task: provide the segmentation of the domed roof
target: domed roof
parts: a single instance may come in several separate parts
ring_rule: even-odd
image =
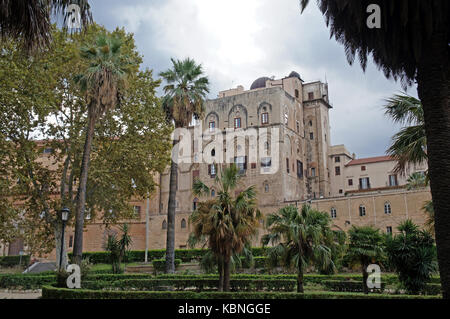
[[[300,74],[295,71],[293,71],[289,74],[288,78],[292,77],[296,77],[301,81],[303,81],[300,76]]]
[[[261,88],[265,88],[267,79],[268,80],[270,80],[270,78],[266,77],[261,77],[257,79],[251,84],[250,90]]]

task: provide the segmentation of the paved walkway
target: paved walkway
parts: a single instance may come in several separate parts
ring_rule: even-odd
[[[41,297],[41,291],[28,291],[24,292],[14,291],[0,290],[0,299],[37,299]]]

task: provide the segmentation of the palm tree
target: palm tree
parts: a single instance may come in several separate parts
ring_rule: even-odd
[[[436,215],[436,237],[439,265],[444,298],[450,298],[450,236],[448,236],[448,225],[450,225],[450,196],[444,191],[450,184],[450,158],[447,151],[450,147],[450,51],[448,45],[450,41],[450,2],[446,0],[333,0],[318,0],[319,8],[326,18],[326,22],[336,40],[344,45],[349,63],[353,63],[357,54],[364,70],[370,56],[388,78],[400,79],[404,87],[417,81],[418,94],[423,106],[429,163],[430,184]],[[367,28],[368,15],[367,10],[370,4],[378,4],[380,9],[381,28]],[[301,0],[302,11],[310,0]]]
[[[39,1],[21,0],[0,0],[0,38],[12,38],[20,40],[26,49],[30,52],[35,49],[42,48],[48,45],[51,39],[51,16],[61,13],[66,13],[66,9],[72,4],[78,5],[80,9],[81,22],[85,25],[93,19],[90,10],[90,6],[87,0],[43,0]],[[67,19],[67,14],[64,18]]]
[[[304,272],[309,265],[313,263],[321,269],[325,270],[330,268],[334,269],[334,264],[332,260],[331,247],[334,243],[335,236],[331,228],[331,220],[327,213],[317,211],[308,205],[304,205],[299,213],[297,206],[289,206],[282,208],[277,212],[267,217],[267,226],[269,229],[269,233],[263,236],[262,241],[263,245],[271,244],[276,245],[268,250],[268,255],[270,266],[275,266],[280,260],[285,268],[291,268],[295,267],[297,270],[297,292],[304,293],[303,280]]]
[[[394,170],[399,173],[405,175],[408,164],[421,164],[428,161],[426,149],[426,138],[423,109],[421,102],[415,98],[405,94],[402,95],[395,95],[391,98],[387,99],[387,104],[385,107],[385,113],[396,123],[409,125],[392,137],[393,142],[387,152],[390,155],[396,159],[397,164]]]
[[[425,174],[420,172],[415,172],[410,175],[407,180],[407,189],[410,190],[420,188],[427,186],[427,180]]]
[[[246,247],[250,245],[251,238],[256,234],[261,214],[257,207],[256,194],[254,186],[249,187],[232,195],[240,184],[239,182],[240,178],[239,170],[234,163],[229,167],[224,169],[221,174],[216,176],[215,182],[217,191],[216,199],[200,203],[199,208],[190,216],[190,222],[194,227],[191,237],[191,243],[195,243],[206,242],[210,249],[216,257],[218,263],[219,277],[219,290],[230,291],[230,275],[231,259],[235,256],[240,255]],[[209,196],[211,189],[198,179],[194,184],[194,195],[199,196],[205,195]]]
[[[433,201],[431,200],[427,201],[426,201],[422,209],[423,209],[428,216],[426,221],[425,224],[426,229],[434,236],[435,236],[435,217],[433,205]]]
[[[353,226],[349,231],[349,242],[348,257],[350,262],[357,262],[362,266],[363,282],[363,291],[366,295],[369,291],[367,284],[368,275],[367,268],[370,264],[380,260],[384,257],[384,238],[378,229],[368,226],[359,227]]]
[[[165,96],[163,97],[162,104],[167,115],[167,119],[174,123],[176,129],[179,128],[187,127],[193,118],[202,118],[204,114],[204,100],[209,90],[209,82],[208,78],[203,76],[203,70],[201,65],[197,65],[194,60],[188,58],[182,61],[171,59],[173,68],[159,74],[166,80],[167,84],[164,88]],[[174,273],[175,269],[175,218],[177,181],[178,171],[177,159],[172,157],[170,172],[169,197],[167,219],[166,267],[166,273]],[[173,143],[174,147],[179,142],[175,136]]]
[[[91,46],[81,48],[80,52],[83,59],[87,62],[88,66],[85,72],[77,76],[75,80],[80,86],[81,90],[85,92],[87,104],[87,118],[88,124],[86,130],[86,134],[78,189],[75,216],[76,219],[73,254],[75,263],[81,265],[83,238],[84,216],[86,200],[86,190],[88,175],[90,156],[96,121],[101,118],[104,114],[115,107],[119,102],[120,97],[119,93],[127,78],[133,71],[136,65],[126,54],[122,54],[121,50],[123,43],[121,39],[107,34],[100,34]]]

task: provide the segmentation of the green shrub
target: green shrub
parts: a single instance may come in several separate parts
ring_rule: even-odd
[[[153,266],[155,271],[163,271],[165,270],[166,260],[164,259],[156,259],[152,261]],[[174,264],[175,262],[175,267],[177,267],[181,264],[181,260],[179,259],[175,259]]]
[[[18,266],[20,262],[21,266],[25,266],[29,265],[30,261],[30,256],[26,255],[22,255],[24,256],[4,256],[0,257],[0,266],[3,267],[11,267]]]
[[[363,290],[362,281],[347,281],[329,280],[325,280],[321,282],[320,282],[323,286],[332,291],[341,292],[363,292]],[[372,292],[380,292],[380,293],[384,291],[386,286],[386,283],[382,282],[381,285],[381,289],[371,289]]]
[[[54,284],[56,283],[56,274],[39,276],[40,275],[32,275],[12,274],[7,275],[0,275],[0,288],[9,289],[38,289],[45,285]]]
[[[318,292],[296,293],[274,292],[203,292],[173,291],[107,291],[79,289],[67,289],[45,286],[42,290],[42,298],[45,299],[236,299],[240,300],[245,299],[335,299],[437,299],[440,297],[434,296],[398,295],[370,294],[368,295],[360,293]]]

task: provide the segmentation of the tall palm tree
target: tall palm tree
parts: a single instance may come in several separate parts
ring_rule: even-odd
[[[394,122],[407,126],[401,129],[399,133],[395,134],[392,139],[393,141],[387,152],[396,159],[397,164],[394,170],[399,173],[405,175],[408,164],[421,164],[428,161],[426,149],[427,144],[426,139],[425,127],[423,110],[421,102],[417,99],[404,93],[403,95],[395,95],[387,100],[387,104],[385,107],[385,114],[389,116]]]
[[[80,86],[81,90],[85,92],[87,104],[87,127],[78,189],[75,216],[76,221],[75,226],[74,245],[73,252],[74,260],[77,264],[81,265],[83,238],[84,216],[86,200],[86,191],[88,175],[90,156],[96,121],[101,118],[104,114],[115,107],[119,102],[120,97],[119,93],[124,84],[136,65],[127,55],[120,52],[123,45],[122,40],[115,36],[104,34],[100,34],[92,45],[81,48],[80,52],[83,59],[87,62],[88,66],[84,73],[77,76],[75,80]]]
[[[303,280],[304,272],[308,266],[312,263],[316,265],[323,270],[334,269],[334,264],[332,260],[331,246],[334,245],[334,234],[331,228],[331,220],[327,213],[317,211],[308,205],[304,205],[299,213],[297,206],[289,206],[282,208],[277,212],[267,217],[267,226],[269,229],[269,233],[263,236],[262,241],[263,245],[271,244],[276,245],[268,250],[268,256],[271,266],[275,266],[280,260],[285,268],[297,268],[297,292],[304,293]]]
[[[194,60],[188,58],[181,61],[172,59],[173,68],[159,74],[168,83],[164,88],[165,96],[163,97],[162,104],[167,115],[167,119],[174,123],[176,129],[188,126],[193,117],[201,119],[204,115],[204,101],[209,90],[209,81],[207,77],[203,76],[203,69],[201,65],[197,65]],[[177,181],[178,171],[177,158],[172,157],[170,172],[169,197],[167,219],[166,265],[166,273],[175,273],[175,218]],[[176,135],[173,141],[174,148],[178,141]]]
[[[450,236],[448,230],[450,226],[450,196],[444,191],[450,184],[450,158],[447,153],[450,146],[450,53],[448,44],[450,40],[450,2],[446,0],[322,0],[318,0],[320,10],[324,14],[332,36],[345,46],[348,62],[353,63],[357,54],[364,70],[370,56],[387,77],[401,80],[404,86],[417,82],[419,97],[423,105],[429,162],[430,183],[436,215],[436,237],[439,265],[444,298],[450,298]],[[368,28],[367,23],[368,15],[367,10],[370,4],[378,4],[380,9],[381,28]],[[310,0],[301,0],[302,11]]]
[[[363,277],[363,292],[367,294],[369,291],[367,284],[368,275],[367,268],[370,264],[381,260],[384,256],[384,238],[378,229],[368,226],[359,227],[353,226],[349,231],[349,243],[348,256],[350,261],[357,262],[361,265]]]
[[[239,171],[234,163],[229,167],[224,169],[215,179],[215,189],[217,189],[217,194],[216,199],[200,203],[199,208],[191,215],[190,220],[194,227],[190,241],[203,242],[207,241],[207,244],[216,257],[218,262],[219,276],[219,290],[229,291],[230,287],[230,269],[232,257],[240,254],[244,251],[245,247],[250,245],[252,236],[256,234],[261,215],[257,207],[256,194],[254,186],[251,186],[233,195],[236,189],[239,185],[240,176]],[[194,184],[194,195],[201,196],[210,194],[210,188],[206,186],[202,181],[198,180]]]
[[[51,38],[51,16],[60,13],[66,13],[66,9],[72,4],[78,5],[80,9],[81,22],[86,25],[93,19],[90,10],[90,6],[87,0],[42,0],[38,1],[22,0],[0,0],[0,38],[12,38],[21,40],[25,48],[29,51],[47,46]],[[67,19],[67,14],[64,18]]]

